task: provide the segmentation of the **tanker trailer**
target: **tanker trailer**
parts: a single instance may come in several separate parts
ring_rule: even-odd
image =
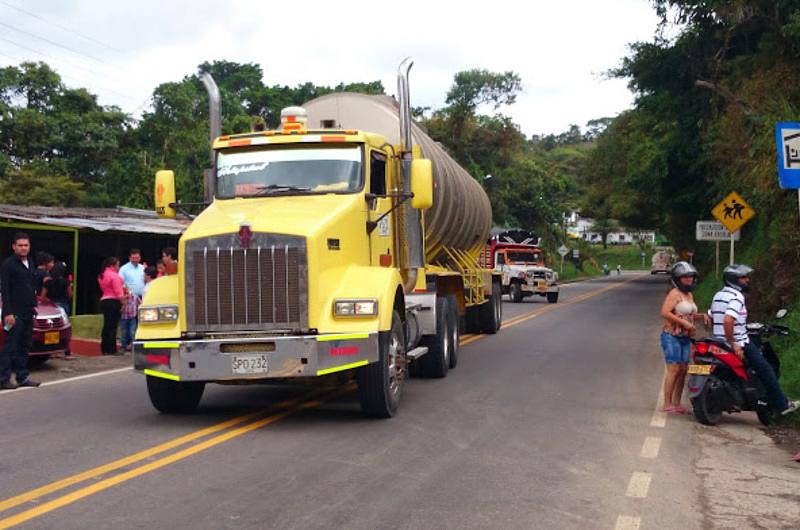
[[[491,212],[483,190],[411,121],[408,91],[409,62],[402,63],[398,76],[399,105],[386,98],[369,99],[347,94],[340,104],[380,116],[375,122],[339,123],[346,115],[325,115],[324,98],[308,103],[314,122],[303,107],[284,108],[280,129],[216,137],[212,144],[213,168],[207,176],[207,194],[213,201],[195,218],[179,240],[179,273],[155,280],[138,311],[140,323],[134,345],[134,367],[146,375],[148,395],[155,408],[164,413],[187,413],[197,408],[207,383],[244,384],[323,378],[332,386],[349,384],[350,375],[357,381],[362,412],[375,418],[395,415],[412,362],[423,376],[443,377],[457,364],[460,324],[463,319],[469,331],[497,332],[501,322],[500,282],[491,272],[477,267],[476,259],[489,228]],[[176,215],[174,174],[168,170],[157,172],[155,188],[156,210],[162,218]],[[220,123],[215,84],[208,76],[212,123]]]

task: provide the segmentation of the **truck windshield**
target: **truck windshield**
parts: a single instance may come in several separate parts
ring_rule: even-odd
[[[287,146],[283,145],[257,149],[252,148],[222,151],[217,154],[217,196],[223,198],[265,196],[276,194],[320,193],[348,193],[360,190],[363,185],[362,150],[360,145],[316,146]]]
[[[537,252],[519,251],[514,251],[512,252],[507,252],[507,261],[515,263],[539,263],[542,259],[541,254]]]

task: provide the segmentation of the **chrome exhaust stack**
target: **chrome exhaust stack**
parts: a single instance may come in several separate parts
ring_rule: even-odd
[[[398,68],[398,94],[401,148],[402,190],[404,194],[411,194],[411,181],[412,149],[413,145],[411,111],[409,89],[409,73],[414,61],[409,57],[401,62]],[[408,245],[408,254],[406,266],[408,270],[408,274],[404,283],[404,291],[407,293],[412,292],[416,284],[418,269],[425,267],[425,258],[423,234],[420,211],[412,207],[409,199],[404,205],[405,229]]]
[[[214,169],[215,161],[213,146],[214,140],[221,135],[221,102],[220,93],[217,85],[212,76],[208,72],[204,72],[199,76],[208,94],[209,100],[209,136],[210,164],[209,169],[204,171],[204,200],[209,203],[213,198],[215,173]]]

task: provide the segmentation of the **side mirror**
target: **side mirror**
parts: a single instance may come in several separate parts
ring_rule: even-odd
[[[776,315],[776,319],[782,319],[788,314],[788,310],[784,308],[777,311]]]
[[[431,207],[433,203],[433,188],[432,165],[431,161],[427,159],[416,159],[412,161],[411,170],[411,190],[414,196],[411,200],[411,206],[416,209],[427,209]]]
[[[161,170],[156,173],[154,190],[155,202],[155,207],[156,213],[159,218],[176,218],[176,210],[171,205],[176,202],[176,192],[174,171],[170,170]]]

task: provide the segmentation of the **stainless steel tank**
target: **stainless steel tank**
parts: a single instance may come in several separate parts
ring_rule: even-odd
[[[447,261],[443,251],[444,246],[466,251],[474,251],[485,246],[491,226],[492,213],[489,199],[479,183],[449,156],[442,147],[430,137],[415,123],[412,127],[413,142],[420,147],[424,156],[432,161],[434,181],[434,205],[424,214],[426,254],[428,262]],[[398,105],[390,96],[374,96],[352,93],[336,93],[314,99],[303,105],[308,114],[308,129],[335,127],[347,129],[356,129],[383,135],[393,145],[400,144]]]

